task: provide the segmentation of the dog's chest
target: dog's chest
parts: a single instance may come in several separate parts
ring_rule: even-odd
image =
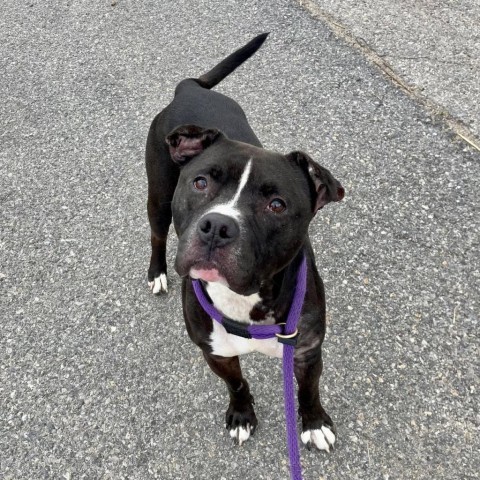
[[[274,338],[262,340],[254,339],[248,339],[228,333],[223,326],[213,319],[213,330],[210,336],[210,344],[213,354],[226,357],[230,357],[250,353],[256,351],[274,357],[281,358],[283,353],[283,345]],[[260,300],[259,294],[255,294],[248,296],[244,296],[236,294],[226,287],[217,283],[209,283],[206,289],[216,308],[228,317],[247,324],[252,324],[249,314],[252,309]],[[260,323],[264,324],[273,324],[274,320],[272,316],[266,320]]]

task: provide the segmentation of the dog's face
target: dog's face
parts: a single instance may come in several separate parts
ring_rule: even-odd
[[[217,131],[190,126],[183,126],[178,128],[167,137],[172,157],[182,168],[172,204],[174,225],[179,239],[175,268],[180,275],[221,282],[237,293],[245,295],[258,291],[263,281],[270,279],[292,261],[303,244],[307,234],[309,224],[317,210],[330,201],[337,201],[343,199],[343,188],[329,173],[304,154],[295,152],[286,156],[249,145],[229,140]]]

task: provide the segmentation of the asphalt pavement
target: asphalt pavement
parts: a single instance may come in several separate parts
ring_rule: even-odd
[[[148,128],[155,114],[171,100],[176,83],[184,77],[198,76],[261,31],[272,33],[260,51],[216,89],[236,98],[244,107],[253,128],[266,147],[283,152],[301,148],[331,170],[346,188],[345,200],[322,210],[311,225],[311,236],[327,292],[328,330],[324,348],[323,404],[336,423],[339,443],[332,454],[301,450],[305,480],[382,479],[475,479],[480,471],[478,314],[479,310],[479,152],[457,136],[446,121],[395,83],[327,22],[293,0],[204,2],[174,1],[24,2],[4,1],[0,23],[1,100],[0,150],[0,478],[9,480],[40,479],[154,479],[275,480],[288,478],[280,362],[257,354],[242,359],[245,376],[250,382],[260,424],[254,437],[241,447],[233,445],[222,423],[228,395],[184,330],[180,300],[180,280],[172,268],[176,242],[172,231],[169,241],[169,294],[154,298],[147,288],[149,237],[143,152]],[[479,103],[467,95],[457,101],[469,119]],[[395,22],[395,29],[408,31],[412,24],[408,20]],[[416,19],[415,30],[426,31],[425,22]]]
[[[477,0],[454,0],[403,1],[377,0],[369,2],[353,0],[296,0],[306,9],[326,22],[342,37],[355,44],[385,66],[386,70],[397,75],[403,88],[419,102],[426,103],[430,110],[451,123],[453,128],[480,148],[480,6]]]

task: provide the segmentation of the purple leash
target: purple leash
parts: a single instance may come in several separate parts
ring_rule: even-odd
[[[291,480],[301,480],[302,476],[300,460],[299,447],[296,425],[295,398],[294,373],[294,354],[296,341],[298,334],[297,325],[301,315],[306,291],[307,275],[306,259],[304,255],[298,272],[295,292],[287,319],[285,324],[263,325],[246,325],[223,316],[210,302],[206,296],[199,280],[192,280],[193,287],[198,301],[207,314],[216,321],[224,326],[227,332],[246,338],[266,339],[277,336],[279,342],[284,343],[283,357],[284,403],[285,407],[287,444],[290,462],[290,472]]]

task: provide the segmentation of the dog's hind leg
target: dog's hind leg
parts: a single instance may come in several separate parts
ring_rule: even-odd
[[[168,233],[172,218],[171,203],[178,179],[179,172],[178,168],[172,161],[166,144],[158,145],[153,127],[151,129],[147,140],[146,159],[146,165],[148,177],[148,195],[147,208],[151,231],[151,257],[148,272],[148,284],[154,294],[167,291],[167,280],[166,247]]]
[[[161,292],[168,292],[167,280],[166,249],[167,237],[172,216],[171,212],[170,201],[167,200],[163,205],[161,199],[151,198],[149,196],[147,207],[149,214],[149,218],[151,229],[151,257],[148,272],[148,284],[153,293],[157,294]]]

